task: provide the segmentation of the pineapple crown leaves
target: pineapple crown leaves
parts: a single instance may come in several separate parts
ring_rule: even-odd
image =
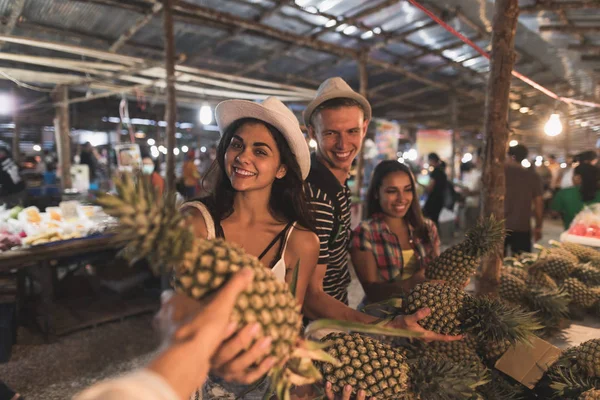
[[[465,316],[461,323],[465,332],[472,332],[480,338],[495,341],[502,341],[507,340],[512,344],[519,342],[523,342],[527,343],[533,332],[543,328],[535,317],[535,312],[528,312],[519,307],[510,306],[500,301],[485,297],[476,297],[468,296],[465,298],[464,311]]]
[[[524,399],[523,386],[509,377],[496,370],[491,370],[490,382],[478,388],[478,392],[482,400],[520,400]]]
[[[600,379],[595,377],[590,377],[580,373],[576,369],[558,368],[548,377],[552,380],[549,386],[555,391],[554,398],[559,399],[572,398],[576,398],[588,390],[600,387]]]
[[[479,221],[475,226],[467,231],[465,241],[461,243],[461,247],[470,255],[480,257],[492,251],[499,251],[499,245],[503,242],[505,237],[504,220],[497,220],[492,214],[490,217]]]
[[[99,195],[96,201],[108,215],[117,218],[118,222],[116,229],[118,239],[124,239],[128,241],[122,254],[128,259],[130,264],[147,257],[154,272],[158,274],[161,265],[170,265],[183,259],[193,240],[193,233],[186,226],[183,218],[176,206],[176,193],[169,193],[163,196],[159,196],[147,177],[142,175],[120,174],[113,179],[116,189],[116,196],[106,193]]]
[[[548,289],[534,288],[527,292],[524,301],[528,309],[534,310],[538,310],[539,316],[543,319],[550,318],[554,318],[558,319],[563,318],[567,318],[569,314],[569,304],[571,300],[570,296],[566,291],[559,289],[552,290]]]
[[[477,395],[476,389],[488,382],[488,375],[486,370],[482,370],[474,365],[464,365],[441,359],[439,360],[433,360],[425,358],[419,358],[408,361],[409,367],[409,375],[411,391],[422,399],[435,400],[450,400],[467,399]]]

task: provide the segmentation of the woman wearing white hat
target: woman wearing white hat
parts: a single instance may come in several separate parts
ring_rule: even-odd
[[[297,303],[302,304],[308,283],[319,257],[319,240],[314,230],[304,191],[304,181],[310,169],[310,158],[308,146],[294,114],[278,99],[269,96],[262,104],[241,100],[226,100],[216,107],[216,118],[222,137],[217,149],[216,160],[208,174],[217,174],[216,184],[207,198],[187,203],[183,211],[190,211],[190,220],[197,236],[205,238],[222,237],[241,246],[249,253],[258,257],[266,268],[272,269],[278,279],[289,281],[293,277],[289,270],[299,263],[299,273],[296,290]],[[268,358],[255,368],[251,365],[269,351],[270,339],[266,338],[258,342],[247,351],[242,342],[234,337],[223,345],[212,361],[213,375],[203,389],[203,399],[233,399],[241,396],[245,399],[261,399],[268,386],[266,382],[250,392],[248,386],[227,382],[250,383],[266,373],[274,364],[274,359]],[[257,326],[247,326],[244,331],[257,330]]]

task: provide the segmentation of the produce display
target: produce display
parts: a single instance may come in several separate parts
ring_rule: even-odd
[[[36,207],[15,207],[9,210],[0,205],[0,251],[5,251],[25,246],[33,246],[84,237],[93,232],[102,230],[104,225],[109,222],[109,217],[103,213],[100,207],[96,206],[83,205],[76,201],[61,202],[60,207],[48,207],[43,213]]]
[[[592,204],[594,205],[587,206],[575,217],[568,230],[563,233],[561,237],[561,241],[566,242],[571,242],[583,244],[590,246],[600,246],[600,204]]]

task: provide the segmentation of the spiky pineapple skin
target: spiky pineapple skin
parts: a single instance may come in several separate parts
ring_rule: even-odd
[[[478,349],[478,353],[484,360],[488,365],[493,365],[500,358],[504,355],[509,348],[513,345],[510,341],[506,340],[497,341],[491,340],[482,340],[479,344]]]
[[[600,258],[600,252],[583,245],[572,243],[566,242],[561,244],[561,247],[577,257],[581,262],[588,262],[592,261],[597,262]]]
[[[571,296],[572,305],[573,304],[576,306],[582,307],[587,309],[593,306],[600,301],[600,294],[588,287],[577,279],[575,278],[566,278],[561,287]]]
[[[558,289],[558,285],[554,279],[553,279],[547,274],[542,271],[538,270],[530,270],[527,278],[525,282],[528,285],[535,287],[550,289]]]
[[[427,278],[435,280],[443,280],[447,283],[452,285],[461,286],[474,274],[479,265],[482,256],[497,249],[500,243],[504,242],[504,236],[503,221],[498,221],[491,217],[480,222],[466,233],[466,237],[464,241],[447,249],[429,265],[426,271]]]
[[[175,268],[174,285],[176,291],[192,298],[200,300],[218,290],[237,272],[244,268],[251,268],[254,273],[253,283],[241,293],[236,302],[231,318],[241,326],[257,322],[263,328],[254,340],[267,336],[273,339],[271,355],[281,360],[290,354],[299,336],[302,322],[297,303],[286,283],[278,281],[272,273],[263,266],[257,258],[247,254],[240,248],[221,239],[210,240],[196,239],[191,251],[186,254],[183,262]]]
[[[498,292],[501,298],[513,303],[519,303],[525,295],[527,291],[527,286],[525,282],[521,279],[511,274],[505,273],[501,274],[499,289],[498,287]]]
[[[354,396],[360,390],[365,390],[367,398],[386,399],[402,398],[407,394],[408,386],[408,372],[409,368],[402,353],[393,349],[387,344],[379,342],[375,339],[357,334],[332,333],[326,336],[321,340],[331,343],[327,353],[341,361],[341,366],[337,366],[327,363],[321,363],[320,367],[325,381],[330,382],[335,393],[341,393],[346,384],[352,386]]]
[[[591,339],[577,346],[575,353],[576,355],[577,364],[586,372],[588,376],[600,378],[600,339]]]
[[[600,285],[600,270],[587,264],[583,264],[578,266],[572,271],[571,276],[576,278],[585,284],[589,286],[595,286]]]
[[[512,266],[506,266],[506,265],[502,267],[502,272],[505,273],[515,276],[520,279],[524,281],[527,280],[528,275],[527,271],[523,268]]]
[[[459,340],[461,341],[445,342],[438,341],[424,344],[419,356],[431,359],[432,360],[438,360],[445,359],[457,364],[468,365],[474,365],[481,369],[485,369],[482,363],[482,360],[476,350],[475,343],[469,340]]]
[[[567,278],[570,274],[575,268],[576,264],[570,261],[566,258],[561,257],[557,256],[549,256],[539,260],[531,266],[531,270],[535,271],[536,270],[541,271],[549,275],[553,279],[561,281]]]
[[[461,322],[463,301],[466,295],[462,290],[449,285],[434,283],[424,283],[415,286],[407,298],[406,312],[410,314],[414,313],[420,309],[426,307],[431,309],[431,314],[417,322],[425,329],[448,335],[457,335],[462,333]]]

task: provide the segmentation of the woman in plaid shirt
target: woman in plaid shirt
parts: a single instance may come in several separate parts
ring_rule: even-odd
[[[368,302],[376,302],[399,296],[409,291],[416,285],[426,280],[424,273],[428,264],[440,254],[440,243],[436,226],[432,221],[424,218],[422,214],[415,188],[415,178],[407,166],[397,161],[382,161],[375,169],[367,195],[367,220],[362,222],[354,231],[351,248],[352,261],[362,285],[366,293]]]

